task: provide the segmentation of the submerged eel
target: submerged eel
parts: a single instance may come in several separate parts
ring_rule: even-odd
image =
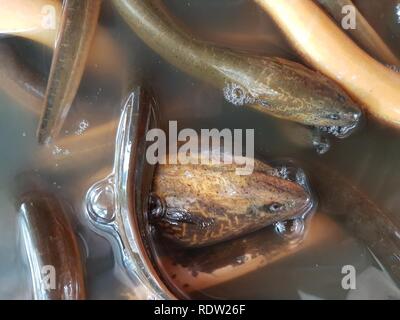
[[[55,174],[61,174],[70,173],[71,168],[76,168],[76,163],[79,163],[81,170],[90,170],[97,163],[101,163],[110,156],[115,143],[114,134],[119,121],[114,119],[97,126],[91,126],[81,135],[71,135],[60,138],[55,141],[56,146],[46,147],[40,148],[34,156],[34,164],[36,169],[44,169]],[[36,117],[40,117],[40,110],[44,100],[46,85],[45,78],[38,73],[29,68],[18,56],[13,48],[5,41],[0,41],[0,58],[2,62],[0,65],[0,90],[11,98]],[[86,108],[85,102],[78,98],[75,103]],[[54,153],[56,148],[69,152]]]
[[[43,189],[42,181],[35,175],[19,176],[16,204],[20,213],[19,220],[20,231],[30,268],[34,299],[41,300],[70,300],[85,299],[86,294],[85,290],[84,273],[79,246],[71,224],[66,214],[66,206],[52,194]],[[46,283],[49,287],[44,286]]]
[[[323,11],[317,4],[310,0],[288,0],[284,1],[266,0],[253,0],[271,16],[296,50],[304,59],[318,70],[341,85],[358,102],[371,114],[378,119],[400,129],[400,74],[388,68],[374,59],[354,43]]]
[[[315,188],[318,198],[318,211],[312,216],[303,239],[294,243],[286,239],[279,239],[271,229],[261,230],[243,237],[204,248],[186,250],[166,244],[167,249],[157,261],[160,265],[165,279],[174,287],[180,290],[183,295],[188,292],[200,291],[243,276],[301,251],[308,250],[327,241],[338,241],[344,231],[342,227],[364,243],[383,265],[396,282],[400,284],[400,222],[390,217],[372,201],[357,187],[339,173],[318,162],[313,162],[306,167],[310,173],[311,185]]]
[[[319,127],[339,137],[346,136],[358,124],[361,113],[356,105],[341,88],[323,76],[299,64],[282,59],[276,58],[254,56],[207,44],[196,39],[190,34],[179,28],[176,24],[164,11],[161,4],[155,5],[152,1],[130,0],[113,0],[114,5],[129,25],[145,43],[169,62],[191,75],[207,81],[223,91],[225,97],[228,101],[237,106],[247,105],[274,116],[312,126]]]
[[[53,58],[45,97],[44,108],[38,131],[38,137],[39,143],[43,143],[48,142],[58,134],[61,129],[63,123],[79,87],[97,25],[101,4],[101,0],[66,0],[64,4],[63,12]]]
[[[173,240],[183,246],[192,247],[204,246],[224,241],[253,232],[271,224],[296,218],[302,218],[312,210],[315,204],[307,186],[305,178],[301,170],[296,170],[297,181],[285,176],[280,176],[279,170],[271,167],[261,161],[255,160],[253,173],[246,175],[237,175],[235,164],[203,164],[160,164],[155,173],[149,213],[149,220],[156,225],[162,235]]]

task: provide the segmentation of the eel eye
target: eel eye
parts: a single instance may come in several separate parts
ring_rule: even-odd
[[[329,119],[334,120],[338,120],[340,119],[340,115],[336,113],[332,113],[334,114],[330,114],[328,117]]]
[[[275,202],[265,206],[267,208],[265,208],[266,210],[265,211],[272,213],[277,213],[284,209],[284,205],[283,204]]]

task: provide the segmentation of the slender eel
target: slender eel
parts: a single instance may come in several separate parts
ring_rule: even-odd
[[[317,0],[320,5],[328,12],[329,12],[338,23],[342,23],[345,16],[349,9],[354,10],[355,14],[354,20],[355,24],[354,28],[347,28],[346,32],[369,53],[383,63],[394,65],[400,65],[400,61],[387,45],[385,43],[379,35],[372,27],[356,7],[351,0]]]
[[[377,118],[395,127],[400,128],[400,79],[400,74],[384,66],[361,49],[348,37],[342,31],[312,0],[289,0],[285,1],[265,0],[253,0],[271,16],[282,30],[296,50],[313,66],[327,76],[336,81],[346,89],[353,98],[365,107],[367,111]]]
[[[64,4],[62,19],[54,53],[46,93],[43,112],[38,131],[38,137],[39,143],[43,143],[48,142],[58,134],[77,92],[84,71],[90,48],[96,29],[101,4],[101,0],[67,0]]]
[[[80,250],[71,224],[66,215],[66,206],[52,194],[44,190],[38,177],[34,175],[20,177],[18,192],[17,205],[20,214],[19,219],[20,232],[31,274],[34,298],[38,300],[70,300],[85,299],[84,273]]]
[[[129,25],[145,43],[169,62],[191,75],[207,81],[223,91],[226,100],[237,106],[248,105],[260,111],[282,118],[312,126],[321,127],[338,136],[345,136],[356,126],[360,117],[360,112],[358,108],[345,92],[330,80],[317,73],[310,70],[301,65],[283,59],[254,56],[207,44],[198,40],[192,35],[179,28],[166,13],[160,4],[156,5],[151,1],[129,0],[113,0],[114,5]]]
[[[91,126],[83,132],[76,132],[70,135],[56,140],[54,145],[48,146],[38,149],[34,157],[34,164],[36,169],[44,169],[56,174],[69,174],[74,166],[76,170],[76,163],[80,163],[80,170],[87,170],[92,168],[95,163],[103,163],[104,160],[111,156],[115,141],[114,136],[117,120],[110,120],[109,122],[96,126]],[[39,117],[45,94],[45,78],[32,70],[22,61],[18,57],[12,47],[4,41],[0,43],[0,58],[3,63],[0,66],[0,89],[12,99],[20,104],[22,108]],[[89,108],[83,100],[78,100],[77,104],[85,108]]]

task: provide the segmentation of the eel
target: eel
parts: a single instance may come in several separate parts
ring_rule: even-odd
[[[25,250],[30,270],[33,287],[33,295],[35,300],[72,300],[85,299],[86,295],[83,264],[82,258],[77,239],[67,215],[67,206],[59,199],[45,188],[43,180],[37,175],[28,173],[19,176],[16,188],[16,205],[19,212],[19,222],[20,234]]]
[[[395,128],[400,128],[400,80],[400,74],[377,61],[354,43],[332,20],[317,4],[310,0],[290,0],[286,1],[264,0],[254,0],[264,11],[270,15],[286,36],[291,44],[303,58],[307,62],[326,76],[335,81],[343,87],[355,101],[359,103],[370,115],[384,123]]]
[[[340,173],[319,162],[304,159],[303,166],[309,173],[310,183],[315,190],[318,201],[318,211],[307,220],[303,234],[295,234],[294,242],[284,238],[279,238],[272,230],[267,228],[237,239],[202,248],[192,248],[184,250],[179,246],[166,242],[160,234],[156,233],[158,264],[164,278],[175,291],[182,296],[186,296],[237,278],[257,270],[296,253],[311,249],[322,242],[340,238],[344,232],[348,232],[356,238],[362,241],[383,266],[396,283],[400,284],[400,221],[390,216],[375,203],[356,186]]]
[[[301,169],[285,167],[284,171],[271,167],[263,162],[255,160],[253,172],[247,175],[237,175],[236,170],[236,164],[204,164],[206,159],[205,155],[200,153],[201,164],[160,164],[156,170],[152,191],[150,198],[149,221],[156,226],[161,234],[185,247],[194,247],[207,246],[241,236],[278,222],[306,216],[314,207],[315,203],[307,184],[306,179]]]
[[[42,169],[53,174],[68,175],[73,171],[81,173],[85,171],[90,171],[96,168],[96,165],[105,163],[104,162],[111,161],[113,151],[115,144],[115,131],[118,125],[118,121],[114,119],[107,122],[89,128],[81,134],[73,134],[65,136],[54,141],[54,145],[45,146],[39,149],[34,156],[34,164],[36,169]],[[79,163],[79,170],[77,170],[77,163]]]
[[[47,143],[57,135],[61,129],[63,123],[78,90],[88,57],[90,49],[97,25],[101,4],[101,0],[68,0],[64,2],[62,20],[60,24],[49,77],[46,92],[43,110],[37,135],[39,143]]]
[[[182,165],[181,169],[186,169],[186,185],[178,183],[185,181],[178,174],[168,177],[162,176],[161,172],[175,168],[179,171],[179,167],[172,166],[173,162],[169,161],[165,170],[160,166],[155,173],[154,168],[146,159],[149,142],[144,138],[150,129],[157,127],[157,112],[150,112],[157,105],[147,91],[137,87],[129,96],[124,106],[117,134],[114,167],[102,170],[103,179],[92,185],[86,194],[86,213],[89,220],[100,234],[117,240],[123,263],[129,275],[133,276],[137,285],[137,276],[145,276],[145,286],[158,297],[159,289],[165,286],[157,272],[157,264],[152,263],[159,257],[153,254],[151,248],[152,235],[163,237],[163,243],[170,239],[178,243],[179,250],[183,252],[182,245],[194,250],[202,246],[206,251],[217,245],[231,246],[232,241],[248,239],[242,235],[251,236],[265,225],[274,223],[278,234],[289,241],[285,245],[295,245],[297,234],[302,235],[307,229],[305,221],[315,204],[303,172],[292,166],[272,167],[260,162],[255,163],[256,174],[244,176],[236,175],[238,167],[229,165],[213,166],[198,168],[189,173],[188,166]],[[215,235],[211,234],[200,237],[205,230],[189,227],[195,233],[186,233],[179,240],[179,224],[183,230],[188,222],[201,220],[201,214],[208,214],[215,222],[215,226],[226,228]],[[197,197],[199,207],[203,212],[192,210],[178,199],[180,193],[190,185],[190,175],[195,173],[198,169],[195,178],[203,186],[203,190],[188,189],[189,193]],[[213,211],[213,206],[208,206],[206,201],[218,204],[218,198],[224,200],[222,208],[232,209],[229,203],[232,198],[227,187],[230,183],[230,190],[242,195],[249,193],[242,203],[236,196],[236,208],[225,214],[219,210]],[[168,202],[169,195],[161,194],[161,190],[166,193],[175,189],[178,201]],[[216,183],[212,186],[203,171],[214,173]],[[168,178],[167,183],[156,183],[157,178]],[[244,228],[234,224],[236,219],[241,219]],[[171,224],[175,225],[175,234],[166,233],[171,229]],[[296,237],[288,236],[293,231]],[[212,231],[213,225],[206,225]],[[169,207],[163,205],[169,203],[173,205]],[[264,228],[260,233],[268,232]],[[207,185],[214,187],[207,190]],[[168,161],[173,157],[169,154]],[[210,194],[215,194],[212,200]],[[194,238],[197,233],[198,241]],[[245,211],[250,207],[249,213]],[[269,214],[264,214],[267,209]],[[274,256],[279,250],[274,251]]]
[[[308,125],[322,128],[327,131],[339,137],[347,136],[357,125],[361,116],[361,111],[348,95],[338,86],[334,82],[304,66],[284,59],[259,56],[226,49],[200,41],[180,27],[173,20],[159,2],[156,6],[153,1],[127,0],[113,0],[113,4],[135,33],[151,48],[167,61],[189,74],[205,81],[222,90],[226,100],[236,106],[249,106],[267,114]]]

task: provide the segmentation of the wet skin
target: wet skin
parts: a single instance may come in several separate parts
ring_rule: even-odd
[[[249,106],[267,114],[304,124],[309,126],[320,127],[324,130],[339,137],[343,137],[349,134],[357,125],[361,116],[361,112],[359,108],[344,91],[328,78],[301,65],[284,59],[256,56],[219,47],[200,41],[177,25],[164,8],[160,2],[133,0],[114,0],[114,5],[135,33],[150,47],[166,60],[182,70],[195,77],[205,80],[223,91],[225,97],[228,101],[237,106]]]
[[[89,53],[90,46],[92,42],[96,28],[101,4],[101,0],[67,0],[64,5],[62,18],[54,52],[45,98],[42,115],[37,135],[40,143],[48,142],[58,134],[74,99],[79,87]]]
[[[19,212],[19,220],[20,232],[24,245],[30,269],[33,286],[33,298],[40,300],[70,300],[85,299],[86,294],[83,265],[77,239],[67,215],[67,207],[56,196],[42,188],[42,182],[38,176],[28,174],[18,177],[19,185],[16,192],[16,205]],[[43,285],[43,275],[50,275],[51,269],[44,269],[52,266],[55,276],[54,286],[50,290]],[[51,285],[51,277],[48,284]]]
[[[152,200],[150,206],[150,221],[157,226],[162,235],[175,241],[184,246],[191,247],[205,246],[224,241],[244,235],[279,221],[283,221],[302,216],[310,211],[314,203],[309,191],[302,185],[279,176],[276,169],[256,160],[254,172],[249,175],[237,175],[235,164],[190,165],[174,164],[160,165],[156,171],[154,179]]]

